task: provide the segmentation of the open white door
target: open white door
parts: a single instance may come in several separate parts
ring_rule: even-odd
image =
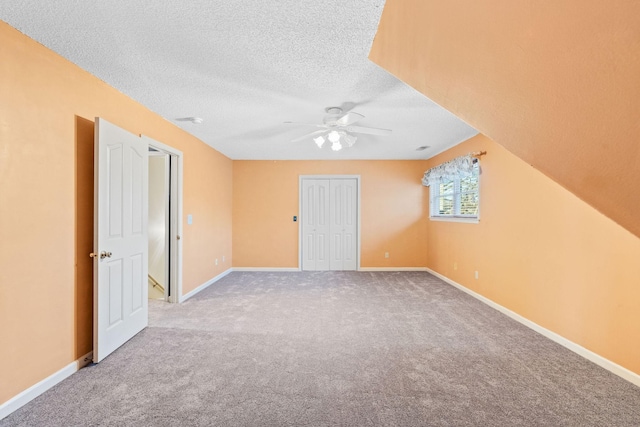
[[[99,362],[148,325],[148,289],[147,285],[148,255],[148,145],[138,137],[100,118],[96,118],[95,128],[94,251],[91,255],[94,257],[94,339],[93,362]]]

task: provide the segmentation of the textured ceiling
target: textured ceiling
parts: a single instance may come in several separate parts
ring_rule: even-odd
[[[372,63],[367,58],[384,4],[384,0],[285,0],[269,1],[247,0],[162,0],[110,0],[94,1],[72,0],[3,0],[0,4],[0,18],[233,159],[426,159],[476,134],[474,129]],[[340,106],[366,116],[357,125],[391,129],[393,134],[385,136],[360,135],[352,148],[333,153],[327,145],[319,150],[310,138],[294,143],[290,141],[316,129],[286,125],[285,121],[321,123],[328,106]],[[190,116],[202,117],[203,124],[175,121]],[[415,149],[424,144],[432,147],[422,152]]]

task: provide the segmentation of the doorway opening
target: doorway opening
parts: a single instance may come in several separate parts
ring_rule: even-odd
[[[170,185],[169,155],[152,147],[149,147],[149,212],[148,235],[149,252],[148,259],[148,298],[166,301],[171,293],[169,283],[170,267],[169,263],[170,251],[169,239],[170,231]]]
[[[142,136],[148,143],[149,149],[149,200],[148,233],[149,252],[148,263],[148,298],[157,300],[178,303],[182,293],[181,284],[181,247],[182,183],[182,153],[166,145],[146,137]]]
[[[168,265],[165,301],[180,302],[182,290],[181,276],[182,266],[181,228],[182,206],[182,152],[141,135],[137,136],[97,116],[95,123],[94,162],[94,228],[93,251],[90,255],[94,259],[93,362],[98,363],[147,326],[149,307],[147,280],[149,245],[148,233],[149,183],[149,149],[166,154],[169,193],[167,197],[169,205],[165,231]]]

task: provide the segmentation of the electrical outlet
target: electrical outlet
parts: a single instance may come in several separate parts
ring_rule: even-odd
[[[216,257],[215,262],[216,267],[218,264],[218,260]]]
[[[384,256],[385,258],[389,258],[389,252],[385,252]]]
[[[225,257],[223,254],[222,259],[223,264],[225,261]]]
[[[475,278],[476,280],[479,279],[479,272],[477,271],[475,271]]]

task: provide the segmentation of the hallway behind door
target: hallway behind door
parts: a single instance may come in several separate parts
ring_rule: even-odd
[[[148,294],[150,299],[167,300],[169,287],[169,256],[170,248],[169,242],[170,231],[169,204],[169,154],[150,148],[149,153],[149,249],[148,276]]]

